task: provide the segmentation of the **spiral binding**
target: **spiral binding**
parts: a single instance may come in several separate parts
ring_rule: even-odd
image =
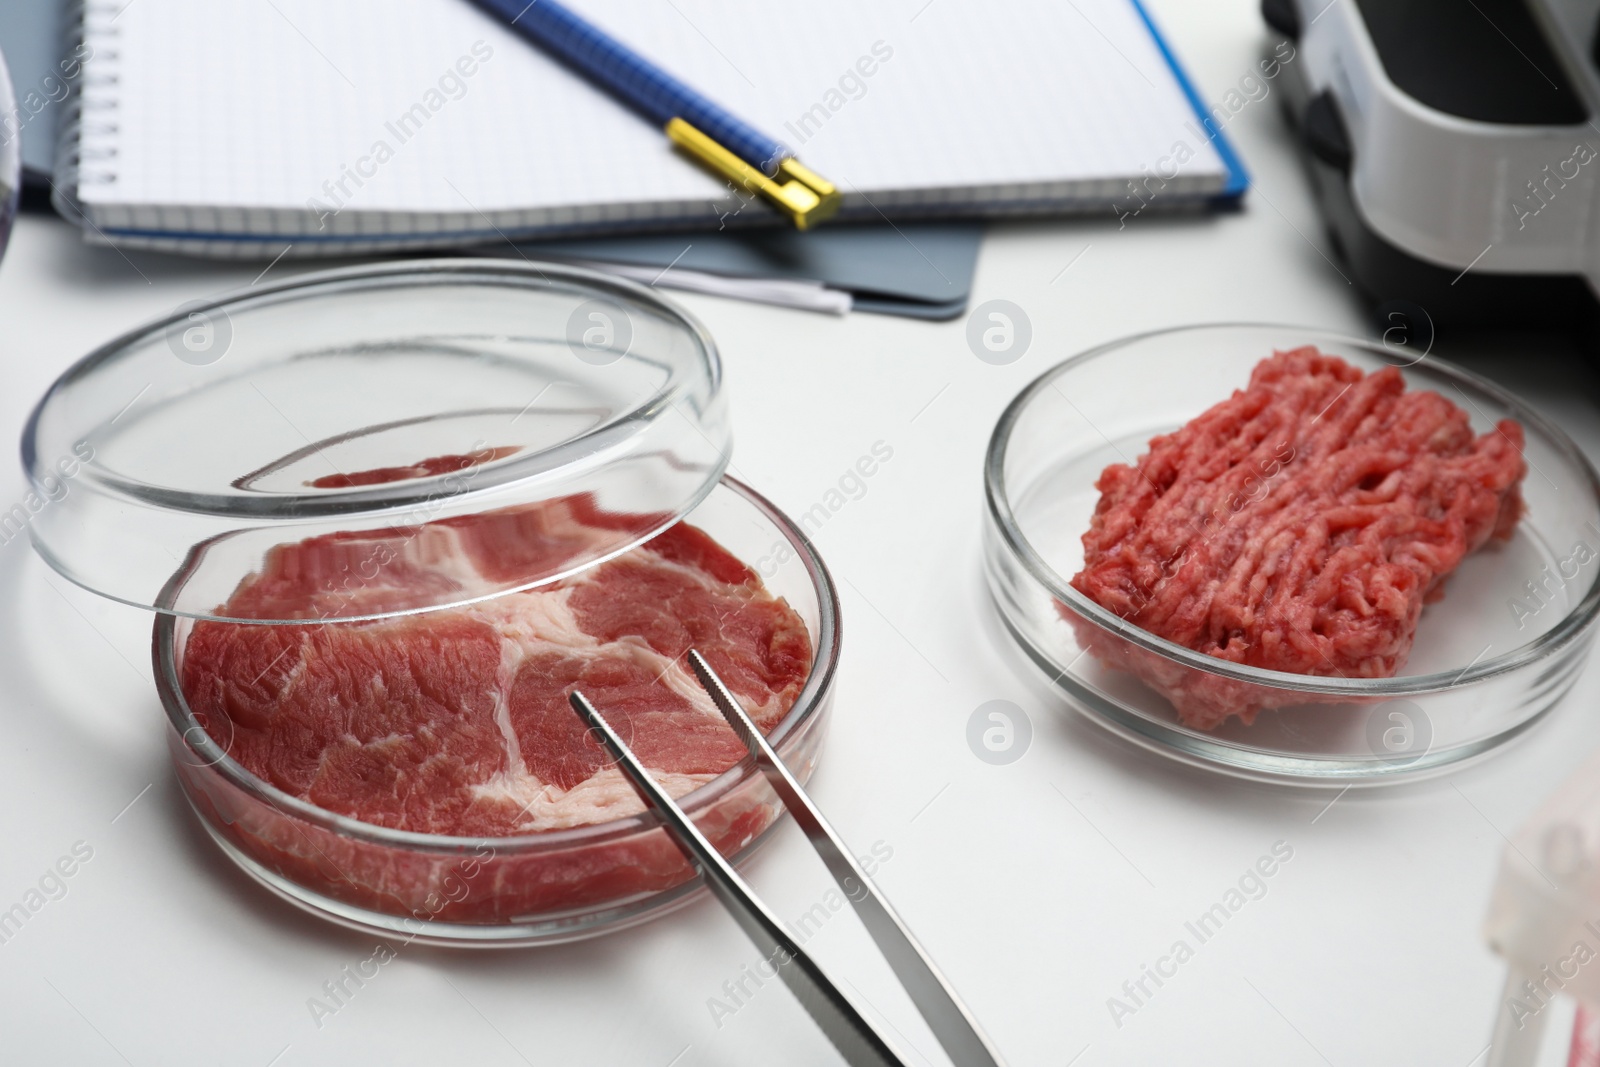
[[[71,0],[64,13],[63,56],[79,56],[81,67],[65,102],[55,147],[52,203],[65,218],[86,223],[88,218],[79,196],[83,185],[110,184],[118,179],[113,161],[117,156],[116,145],[106,145],[103,139],[115,136],[120,130],[115,114],[119,105],[112,96],[97,93],[91,101],[92,91],[116,85],[121,77],[114,65],[121,56],[115,43],[120,35],[114,21],[123,5],[87,0]],[[99,142],[92,147],[85,145],[85,134]]]

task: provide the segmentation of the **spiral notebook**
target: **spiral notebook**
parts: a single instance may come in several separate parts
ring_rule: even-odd
[[[85,57],[82,84],[57,146],[54,200],[91,240],[223,256],[347,254],[572,234],[773,225],[777,216],[675,152],[662,134],[464,0],[270,0],[229,4],[208,0],[87,0],[74,13],[68,48]],[[1241,166],[1137,0],[896,0],[812,0],[802,11],[730,0],[573,0],[586,16],[785,142],[844,191],[843,218],[990,217],[1031,213],[1130,213],[1238,197],[1247,183]]]

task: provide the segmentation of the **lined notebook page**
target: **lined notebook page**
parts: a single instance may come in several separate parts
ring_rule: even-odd
[[[672,150],[662,134],[463,0],[258,0],[139,0],[118,10],[90,0],[83,26],[91,43],[77,145],[76,197],[97,226],[116,235],[303,235],[306,243],[385,234],[442,235],[516,233],[640,221],[710,223],[747,221],[761,212]],[[1174,197],[1219,191],[1227,172],[1132,0],[995,0],[978,6],[961,0],[811,0],[802,19],[726,0],[569,0],[576,10],[789,145],[845,192],[847,212],[860,215],[955,206],[993,211],[1079,202],[1103,210],[1182,142],[1192,154],[1163,192]]]

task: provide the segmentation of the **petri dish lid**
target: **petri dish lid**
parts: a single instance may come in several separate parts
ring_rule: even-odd
[[[32,412],[22,439],[22,460],[32,488],[23,516],[37,552],[64,578],[113,600],[187,617],[268,623],[369,619],[457,605],[561,580],[632,548],[678,520],[709,493],[727,466],[731,443],[716,346],[695,319],[643,286],[580,269],[540,263],[476,259],[426,260],[318,272],[186,305],[89,353],[55,382]]]

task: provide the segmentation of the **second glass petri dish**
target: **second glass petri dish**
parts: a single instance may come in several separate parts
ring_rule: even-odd
[[[1114,341],[1062,362],[1029,385],[1000,417],[986,456],[985,567],[994,602],[1015,642],[1076,708],[1120,735],[1165,755],[1238,776],[1303,785],[1372,784],[1423,777],[1484,757],[1532,727],[1567,692],[1588,658],[1600,603],[1600,478],[1567,434],[1500,387],[1431,356],[1419,360],[1365,341],[1294,326],[1221,324],[1167,330]],[[1470,554],[1450,578],[1443,601],[1425,607],[1411,654],[1395,678],[1322,677],[1256,669],[1206,656],[1131,626],[1068,584],[1084,563],[1082,541],[1099,497],[1096,480],[1108,464],[1134,462],[1155,435],[1172,431],[1247,382],[1255,365],[1274,352],[1310,345],[1368,372],[1398,365],[1409,389],[1433,389],[1467,412],[1477,434],[1506,418],[1518,420],[1526,434],[1525,512],[1509,542]],[[1212,732],[1185,726],[1167,699],[1138,679],[1138,672],[1157,671],[1167,682],[1205,685],[1269,707],[1249,726],[1233,718]]]

